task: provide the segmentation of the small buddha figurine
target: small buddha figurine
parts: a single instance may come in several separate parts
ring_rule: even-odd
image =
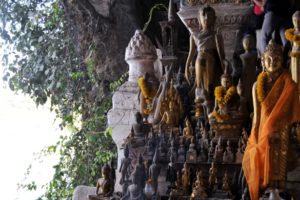
[[[186,193],[183,187],[182,178],[182,176],[181,171],[177,171],[176,175],[177,177],[176,183],[175,184],[175,188],[171,190],[170,195],[170,197],[176,197],[185,195]]]
[[[223,178],[222,189],[224,192],[230,192],[230,187],[228,175],[226,170]]]
[[[212,161],[211,166],[209,170],[209,177],[208,181],[210,188],[215,189],[217,189],[217,168],[215,167],[215,163],[213,162]]]
[[[186,159],[186,152],[183,141],[181,138],[180,143],[180,148],[178,150],[178,155],[177,162],[180,163],[184,163]]]
[[[239,140],[238,144],[238,148],[237,151],[235,155],[235,163],[240,164],[242,163],[243,158],[243,154],[241,148],[241,143]]]
[[[227,144],[226,149],[223,155],[223,163],[234,163],[234,154],[229,140],[227,140]]]
[[[186,158],[186,162],[189,163],[196,163],[197,161],[197,153],[195,149],[194,136],[191,141],[191,144],[189,146],[189,150],[187,151]]]
[[[121,199],[122,200],[146,200],[146,198],[143,192],[143,188],[138,183],[139,175],[135,172],[137,171],[133,171],[132,176],[131,174],[132,179],[132,183],[128,188],[128,189],[126,193]]]
[[[143,122],[143,118],[140,112],[136,112],[135,115],[135,122],[132,127],[134,131],[134,137],[144,138],[146,134],[146,127],[144,123]]]
[[[217,145],[215,149],[214,160],[215,163],[222,163],[223,157],[223,152],[224,150],[222,144],[222,139],[220,136],[217,144]]]
[[[171,146],[170,147],[167,155],[169,158],[173,157],[175,163],[177,160],[177,150],[176,150],[174,138],[173,138],[171,142]]]
[[[145,147],[145,151],[144,155],[150,157],[151,159],[154,154],[154,147],[152,145],[150,140],[148,140]]]
[[[212,140],[210,143],[210,144],[208,152],[208,163],[214,162],[213,161],[213,160],[215,152],[215,148]]]
[[[200,145],[200,149],[199,154],[197,160],[198,162],[202,163],[203,162],[207,162],[208,158],[207,156],[207,152],[204,150],[203,145]]]
[[[185,121],[185,128],[183,130],[183,137],[187,139],[191,139],[193,136],[193,129],[190,122],[188,118],[186,118]]]
[[[186,162],[185,161],[182,171],[182,183],[183,187],[186,192],[189,191],[190,183],[190,170]]]
[[[172,101],[169,102],[169,106],[168,110],[163,113],[161,123],[165,124],[170,127],[176,126],[178,124],[179,120],[178,114],[174,109],[174,102]]]
[[[114,181],[110,175],[111,175],[111,169],[108,164],[105,164],[102,168],[102,174],[103,178],[101,178],[97,181],[96,190],[96,195],[88,195],[88,199],[91,200],[101,200],[105,197],[109,197],[112,196],[114,189],[113,181],[114,183]]]
[[[210,148],[209,147],[209,134],[203,123],[201,123],[201,132],[203,148],[206,149]]]
[[[158,181],[158,177],[160,173],[160,167],[158,163],[158,151],[157,148],[153,158],[153,162],[150,166],[149,171],[149,177],[151,180],[152,186],[154,189],[156,195],[157,193]]]
[[[129,149],[128,145],[126,145],[124,151],[124,158],[122,158],[121,163],[119,170],[119,171],[121,174],[120,185],[123,185],[125,181],[126,182],[127,182],[129,178],[129,176],[131,169],[130,170],[131,166],[131,159],[129,157]]]
[[[237,111],[238,109],[237,103],[239,98],[236,88],[232,83],[232,78],[228,71],[226,66],[224,74],[221,77],[221,86],[216,87],[215,90],[215,105],[214,110],[213,112],[209,114],[209,119],[214,119],[218,122],[225,122],[233,117],[232,115],[234,114],[233,111]]]
[[[208,195],[207,194],[205,186],[205,180],[204,180],[202,171],[200,170],[201,171],[197,172],[197,177],[195,182],[193,188],[191,196],[191,200],[195,199],[196,198],[207,198]]]
[[[159,160],[161,161],[165,161],[167,158],[167,150],[165,148],[166,145],[164,141],[163,143],[163,140],[160,140],[158,149],[159,155]]]
[[[144,160],[141,153],[140,153],[138,158],[138,162],[135,167],[135,169],[134,169],[137,175],[137,181],[139,185],[140,185],[142,189],[143,188],[145,187],[146,179],[146,171],[144,163]]]
[[[255,49],[256,43],[255,44],[255,39],[252,35],[248,34],[243,37],[242,43],[245,52],[239,56],[242,63],[242,71],[241,75],[242,89],[244,93],[244,97],[248,100],[248,105],[252,107],[252,88],[253,84],[256,80],[256,75],[257,57],[257,53]]]
[[[171,155],[169,164],[168,164],[166,177],[166,181],[169,182],[170,182],[170,188],[175,188],[175,183],[177,179],[177,172],[175,166],[175,158]]]

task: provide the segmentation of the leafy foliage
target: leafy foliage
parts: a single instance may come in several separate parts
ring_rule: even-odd
[[[91,39],[89,43],[81,41],[86,41],[93,36],[94,32],[88,31],[84,35],[74,22],[73,13],[68,9],[73,8],[76,1],[58,0],[10,0],[2,1],[0,5],[0,17],[1,21],[0,32],[2,38],[3,54],[3,63],[5,67],[5,79],[12,90],[21,91],[31,96],[37,105],[42,105],[49,101],[52,109],[62,121],[61,127],[72,127],[74,133],[68,136],[61,137],[58,143],[43,150],[44,154],[60,153],[60,162],[55,166],[55,173],[52,181],[46,185],[46,193],[42,198],[54,200],[71,199],[73,190],[78,184],[94,185],[100,174],[101,166],[115,155],[116,150],[106,123],[106,114],[112,105],[111,98],[112,93],[126,78],[126,74],[121,79],[111,83],[101,80],[96,75],[95,68],[97,64],[95,57],[96,46]],[[19,186],[31,190],[35,190],[37,186],[34,181],[27,184]],[[78,20],[87,19],[87,15],[83,14],[75,19]]]

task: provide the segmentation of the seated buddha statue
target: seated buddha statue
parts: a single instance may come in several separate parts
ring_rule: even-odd
[[[175,102],[171,101],[169,103],[169,108],[163,113],[161,122],[162,124],[166,124],[167,126],[171,128],[175,126],[179,123],[179,117],[178,112],[176,112],[174,107],[174,103]]]
[[[205,180],[203,176],[203,172],[200,170],[201,171],[197,172],[197,177],[193,187],[193,190],[191,196],[191,200],[195,199],[196,198],[207,198],[208,195],[207,194],[205,184]]]
[[[209,114],[209,121],[211,129],[209,130],[213,131],[215,140],[220,137],[221,135],[223,139],[238,139],[242,128],[245,123],[246,117],[245,113],[240,111],[240,97],[238,93],[237,89],[232,83],[232,78],[228,71],[226,66],[224,74],[221,77],[221,86],[215,87],[215,104],[214,111]]]
[[[291,167],[293,163],[289,163],[287,158],[292,156],[289,143],[290,127],[293,123],[300,121],[300,106],[298,93],[296,84],[292,79],[290,73],[283,68],[283,54],[282,47],[271,40],[261,58],[264,71],[260,73],[253,87],[253,94],[254,112],[251,133],[248,140],[243,159],[242,165],[244,173],[248,186],[251,199],[259,199],[259,191],[271,187],[283,190],[285,189],[286,177],[288,169],[287,166]]]
[[[214,93],[215,97],[215,104],[214,111],[208,115],[210,119],[214,119],[218,122],[225,122],[231,118],[232,116],[233,111],[237,111],[238,109],[238,102],[239,96],[238,96],[236,87],[232,84],[232,78],[228,71],[226,67],[224,73],[221,77],[221,86],[217,86]]]
[[[114,182],[111,176],[111,169],[108,164],[105,164],[102,168],[102,172],[103,178],[101,178],[97,181],[96,190],[96,195],[88,195],[88,199],[91,200],[101,200],[105,198],[105,197],[109,197],[113,195],[114,190],[114,186],[113,182]]]
[[[186,118],[185,122],[185,126],[183,130],[183,137],[186,139],[190,140],[193,136],[193,129],[190,122],[188,118]]]

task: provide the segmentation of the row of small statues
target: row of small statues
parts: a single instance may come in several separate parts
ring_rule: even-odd
[[[222,181],[219,180],[217,175],[218,171],[214,163],[212,163],[207,175],[208,175],[208,182],[205,178],[205,176],[202,170],[198,170],[196,173],[196,177],[193,181],[191,174],[191,171],[187,163],[185,163],[182,169],[178,171],[171,169],[172,167],[170,164],[168,167],[167,181],[170,181],[170,199],[177,199],[184,196],[190,196],[191,200],[199,198],[208,198],[209,194],[213,194],[220,191],[225,193],[227,198],[229,198],[231,194],[231,187],[227,170],[223,175]],[[172,180],[168,175],[172,170],[173,174]]]

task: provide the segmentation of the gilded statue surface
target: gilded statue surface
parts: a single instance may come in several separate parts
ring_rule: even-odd
[[[259,190],[269,187],[275,187],[285,190],[285,185],[287,169],[287,157],[290,156],[289,151],[289,126],[300,120],[300,105],[297,90],[297,86],[288,72],[283,69],[283,56],[282,47],[271,40],[262,56],[262,63],[264,70],[258,77],[256,82],[253,86],[253,91],[254,113],[251,133],[247,143],[243,159],[242,167],[248,184],[251,199],[259,199]]]
[[[213,107],[213,90],[216,85],[217,87],[219,80],[215,77],[219,77],[222,73],[223,69],[224,52],[223,51],[222,36],[215,31],[214,32],[214,28],[216,17],[215,12],[213,8],[209,6],[202,6],[199,12],[199,22],[201,26],[201,29],[199,33],[190,36],[190,48],[185,68],[185,75],[187,80],[190,81],[191,74],[189,72],[189,68],[192,63],[196,49],[198,53],[195,63],[195,73],[196,79],[195,84],[196,88],[203,88],[208,95],[207,100],[208,109],[207,113],[210,113]]]

